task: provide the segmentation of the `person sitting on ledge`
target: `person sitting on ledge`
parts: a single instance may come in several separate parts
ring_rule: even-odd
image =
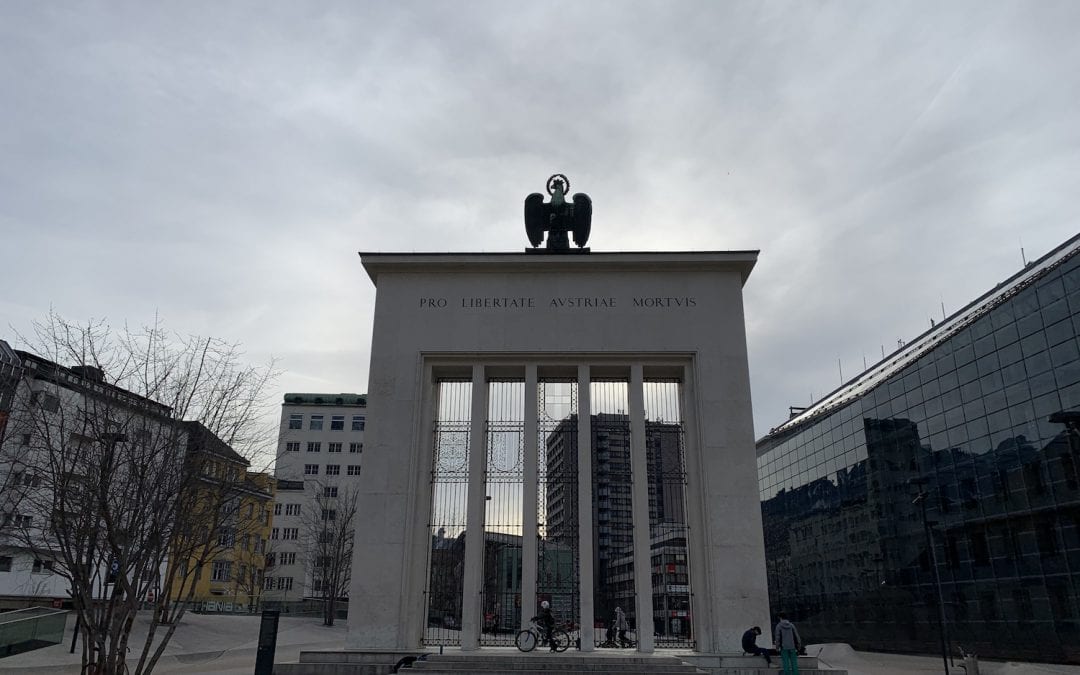
[[[742,637],[742,649],[745,654],[757,655],[765,658],[767,665],[771,665],[771,655],[770,650],[757,646],[756,639],[762,632],[761,627],[755,626],[746,631]]]

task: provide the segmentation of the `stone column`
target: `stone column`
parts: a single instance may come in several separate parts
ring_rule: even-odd
[[[631,430],[632,501],[634,576],[636,600],[636,633],[639,652],[652,653],[654,649],[653,627],[652,575],[647,465],[645,410],[644,412],[643,368],[641,364],[633,364],[631,368],[628,400]]]
[[[691,634],[695,641],[695,651],[708,653],[721,651],[724,646],[716,640],[714,627],[718,620],[715,603],[711,600],[720,586],[721,579],[713,579],[710,574],[711,569],[707,554],[712,549],[707,526],[707,511],[703,485],[704,469],[697,401],[698,397],[694,366],[688,365],[683,368],[683,383],[680,389],[680,407],[685,432],[684,463],[686,474],[686,496],[687,538],[690,595]]]
[[[591,400],[590,393],[590,366],[578,365],[578,431],[577,448],[578,470],[578,517],[579,543],[578,547],[580,582],[579,587],[579,602],[581,651],[588,652],[594,650],[594,594],[592,496]]]
[[[479,648],[479,636],[482,623],[481,595],[483,586],[484,534],[484,513],[486,505],[486,451],[487,385],[483,365],[474,364],[472,370],[472,398],[469,446],[469,465],[464,562],[461,634],[461,650],[475,650]]]
[[[538,546],[538,400],[538,387],[537,366],[529,363],[526,367],[524,406],[523,486],[522,543],[521,616],[522,629],[527,625],[530,618],[536,614]]]

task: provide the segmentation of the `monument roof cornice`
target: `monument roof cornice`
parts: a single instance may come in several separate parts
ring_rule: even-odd
[[[498,273],[506,270],[548,272],[675,271],[739,271],[744,285],[760,253],[756,250],[730,251],[604,252],[546,254],[542,253],[445,252],[359,252],[362,263],[373,283],[378,284],[378,276],[385,272],[399,273],[416,271],[445,273],[464,272]]]

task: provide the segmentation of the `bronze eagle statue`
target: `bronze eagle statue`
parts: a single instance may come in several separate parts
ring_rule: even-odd
[[[581,193],[574,194],[571,203],[564,200],[569,187],[569,180],[563,174],[555,174],[548,179],[547,190],[552,199],[545,204],[542,193],[532,193],[526,197],[524,205],[524,217],[528,238],[533,247],[538,247],[544,240],[544,232],[547,232],[547,250],[570,250],[568,233],[573,232],[573,242],[579,247],[584,247],[588,239],[591,226],[592,202],[588,195]]]

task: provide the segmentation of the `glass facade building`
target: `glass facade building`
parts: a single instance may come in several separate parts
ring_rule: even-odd
[[[756,444],[771,612],[788,611],[807,642],[848,642],[858,649],[939,653],[942,634],[954,655],[959,647],[984,657],[1080,663],[1080,347],[1080,235],[1068,241],[771,432]]]

